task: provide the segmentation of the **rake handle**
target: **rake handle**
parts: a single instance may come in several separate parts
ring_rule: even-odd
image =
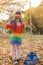
[[[32,41],[32,24],[31,13],[31,1],[29,2],[30,10],[30,38],[31,48],[31,52],[33,50]]]

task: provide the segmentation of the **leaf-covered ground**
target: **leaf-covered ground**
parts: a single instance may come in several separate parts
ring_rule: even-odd
[[[6,34],[0,34],[0,65],[12,65],[11,58],[10,47],[11,49],[9,42],[10,44],[10,39],[9,41],[10,35]],[[33,42],[32,43],[33,47],[32,45],[33,50],[37,55],[40,59],[41,63],[43,62],[43,35],[33,35],[32,38]],[[21,47],[21,58],[23,58],[24,59],[30,51],[31,48],[30,37],[28,33],[25,33],[23,36],[23,41]]]

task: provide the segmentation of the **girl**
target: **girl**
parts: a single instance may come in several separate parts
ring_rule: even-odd
[[[24,25],[22,20],[21,19],[21,13],[23,13],[19,10],[18,9],[15,13],[15,15],[14,19],[13,19],[5,25],[5,28],[7,33],[11,33],[10,41],[11,47],[11,51],[12,59],[13,63],[17,63],[21,61],[20,56],[20,46],[22,42],[22,38],[21,35],[24,28]]]

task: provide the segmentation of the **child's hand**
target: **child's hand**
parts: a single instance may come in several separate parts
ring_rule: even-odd
[[[12,30],[9,28],[5,30],[7,31],[6,32],[10,34],[11,32],[12,34]]]

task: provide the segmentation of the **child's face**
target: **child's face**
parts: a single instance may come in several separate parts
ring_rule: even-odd
[[[15,17],[18,19],[20,19],[21,16],[21,12],[20,14],[19,12],[15,14]]]

